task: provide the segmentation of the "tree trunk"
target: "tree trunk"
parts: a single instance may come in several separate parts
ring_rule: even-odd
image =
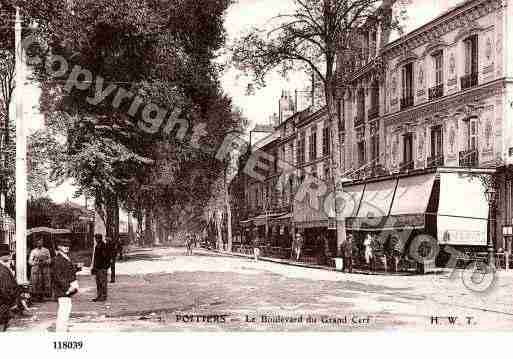
[[[232,251],[232,240],[233,242],[232,235],[232,215],[230,203],[228,187],[225,181],[225,202],[227,214],[227,251],[230,252]]]
[[[342,165],[339,160],[340,148],[339,146],[340,142],[340,124],[336,115],[335,102],[335,89],[331,82],[331,77],[327,82],[325,89],[326,100],[329,122],[333,125],[334,133],[332,142],[333,144],[332,155],[334,187],[334,192],[333,192],[335,200],[334,203],[337,237],[337,256],[341,255],[340,250],[341,246],[347,241],[346,234],[345,219],[343,213],[339,213],[336,198],[342,198],[342,194],[343,190],[342,185],[343,181],[342,174]]]
[[[160,225],[159,220],[157,216],[154,216],[153,225],[154,241],[154,245],[156,246],[160,245]]]
[[[153,221],[152,214],[150,209],[146,209],[144,215],[145,213],[144,226],[144,240],[146,245],[148,245],[153,246],[153,242],[152,225]]]
[[[222,213],[220,210],[216,210],[215,218],[215,222],[217,235],[217,248],[218,250],[222,250],[223,245],[222,234]]]
[[[135,216],[136,214],[137,225],[138,243],[137,243],[140,247],[144,245],[143,225],[143,216],[142,209],[139,207],[136,211]]]

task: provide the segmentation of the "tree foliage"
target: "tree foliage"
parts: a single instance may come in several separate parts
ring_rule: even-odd
[[[94,95],[94,85],[87,90],[65,90],[65,79],[50,78],[43,64],[35,67],[35,77],[42,89],[40,108],[45,115],[46,131],[38,134],[38,146],[48,139],[45,153],[49,163],[47,168],[50,179],[57,182],[71,177],[78,188],[77,194],[86,194],[96,199],[97,204],[109,206],[121,206],[130,211],[139,212],[138,217],[148,213],[157,214],[170,227],[183,218],[183,210],[187,210],[189,218],[199,217],[208,198],[212,184],[225,165],[215,159],[216,151],[227,133],[241,127],[238,117],[232,115],[231,100],[222,92],[219,81],[219,68],[213,61],[225,40],[223,16],[231,0],[206,1],[184,0],[89,0],[72,2],[61,0],[50,2],[39,0],[24,0],[23,5],[25,15],[38,23],[37,35],[44,40],[38,50],[42,57],[58,53],[68,61],[70,69],[77,65],[104,79],[104,87],[112,84],[138,95],[147,103],[152,103],[169,110],[180,108],[180,117],[188,120],[189,128],[185,138],[179,139],[174,132],[163,131],[164,124],[153,134],[140,127],[141,111],[132,116],[126,115],[130,102],[126,101],[118,108],[111,107],[115,91],[98,105],[91,105],[85,98]],[[207,135],[201,138],[201,150],[191,145],[192,128],[204,122]]]

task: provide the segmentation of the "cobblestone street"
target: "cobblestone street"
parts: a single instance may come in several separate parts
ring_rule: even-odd
[[[222,256],[198,249],[194,256],[185,256],[182,248],[135,249],[117,267],[119,275],[116,284],[109,284],[109,300],[103,304],[89,302],[96,294],[94,278],[86,273],[79,277],[81,291],[74,299],[70,332],[85,332],[149,330],[160,331],[204,331],[265,330],[292,331],[312,330],[335,331],[355,331],[408,329],[415,330],[443,330],[456,328],[461,330],[508,329],[513,328],[512,273],[499,272],[497,282],[493,290],[487,294],[472,293],[464,285],[458,273],[450,280],[448,273],[432,275],[414,276],[348,274],[261,261],[257,262],[244,258]],[[10,331],[28,330],[41,331],[53,330],[56,308],[55,301],[32,306],[32,317],[19,318],[13,321]],[[457,317],[454,324],[449,323],[448,317]]]

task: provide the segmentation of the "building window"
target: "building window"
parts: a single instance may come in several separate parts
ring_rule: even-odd
[[[369,40],[370,54],[371,58],[372,58],[376,55],[377,47],[377,32],[375,31],[371,31],[370,34],[370,42]]]
[[[403,136],[403,164],[401,165],[402,169],[413,169],[413,135],[412,133],[408,133]]]
[[[358,160],[358,164],[360,167],[364,166],[366,161],[365,154],[365,140],[358,142],[357,146]]]
[[[371,119],[375,118],[379,116],[379,86],[377,81],[373,81],[371,89],[371,106],[368,114],[368,118]]]
[[[438,51],[432,55],[434,63],[435,79],[435,83],[433,87],[429,89],[429,99],[433,99],[435,98],[442,97],[443,95],[443,51]]]
[[[470,167],[474,167],[478,166],[478,118],[471,118],[466,121],[467,151],[460,151],[460,166]]]
[[[443,84],[443,51],[439,51],[432,55],[433,56],[435,68],[435,85],[438,85]]]
[[[317,157],[317,136],[316,131],[312,131],[309,140],[309,159],[310,161],[314,161]]]
[[[298,140],[297,155],[297,159],[298,165],[303,165],[305,162],[305,135],[303,132],[300,136],[300,139]]]
[[[467,121],[468,146],[469,147],[467,147],[469,151],[473,151],[477,150],[478,146],[478,125],[477,118],[472,118]]]
[[[432,157],[442,156],[443,154],[443,139],[442,126],[440,125],[441,126],[436,126],[431,129],[431,153]]]
[[[465,75],[461,79],[461,88],[464,89],[476,86],[478,83],[478,39],[477,35],[474,35],[464,40],[465,54]]]
[[[329,156],[331,151],[331,128],[328,126],[327,126],[323,128],[323,156]]]
[[[402,69],[402,90],[401,109],[404,109],[413,106],[413,95],[414,91],[413,86],[413,63],[409,63],[404,65]]]
[[[365,93],[363,88],[358,91],[357,98],[357,116],[355,126],[359,125],[364,123],[365,117]]]
[[[324,179],[326,180],[330,179],[330,166],[328,162],[326,161],[323,166],[324,174]]]
[[[377,122],[375,120],[375,122],[371,124],[370,129],[371,139],[370,137],[371,145],[371,161],[373,165],[377,165],[379,162],[379,126]]]
[[[474,74],[478,72],[478,39],[477,35],[474,35],[464,40],[465,52],[465,73],[466,75],[470,74]]]
[[[428,160],[428,167],[435,166],[433,167],[439,166],[443,166],[443,134],[442,127],[440,124],[439,126],[435,126],[431,128],[431,156]]]

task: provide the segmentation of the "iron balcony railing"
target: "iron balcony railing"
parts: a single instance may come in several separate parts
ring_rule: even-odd
[[[403,110],[407,108],[412,107],[414,103],[414,99],[413,96],[406,96],[408,97],[401,98],[401,110]]]
[[[364,124],[365,120],[364,114],[363,112],[359,112],[355,117],[354,121],[355,123],[355,127],[359,126],[360,125]]]
[[[379,107],[375,106],[375,107],[370,108],[368,112],[368,119],[370,120],[378,117],[379,115]]]
[[[477,150],[473,149],[474,150],[460,151],[459,154],[459,165],[462,167],[477,167],[478,165],[478,154]]]
[[[443,92],[444,88],[443,84],[440,84],[430,88],[428,91],[428,95],[430,100],[438,98],[443,96]]]
[[[427,167],[440,167],[444,165],[444,159],[443,155],[435,155],[437,156],[432,156],[427,158]]]
[[[476,73],[471,73],[460,78],[461,85],[461,89],[465,89],[477,86],[478,84],[478,74]]]
[[[413,170],[414,168],[414,162],[412,161],[407,161],[400,163],[399,168],[400,166],[400,171],[406,171]]]

